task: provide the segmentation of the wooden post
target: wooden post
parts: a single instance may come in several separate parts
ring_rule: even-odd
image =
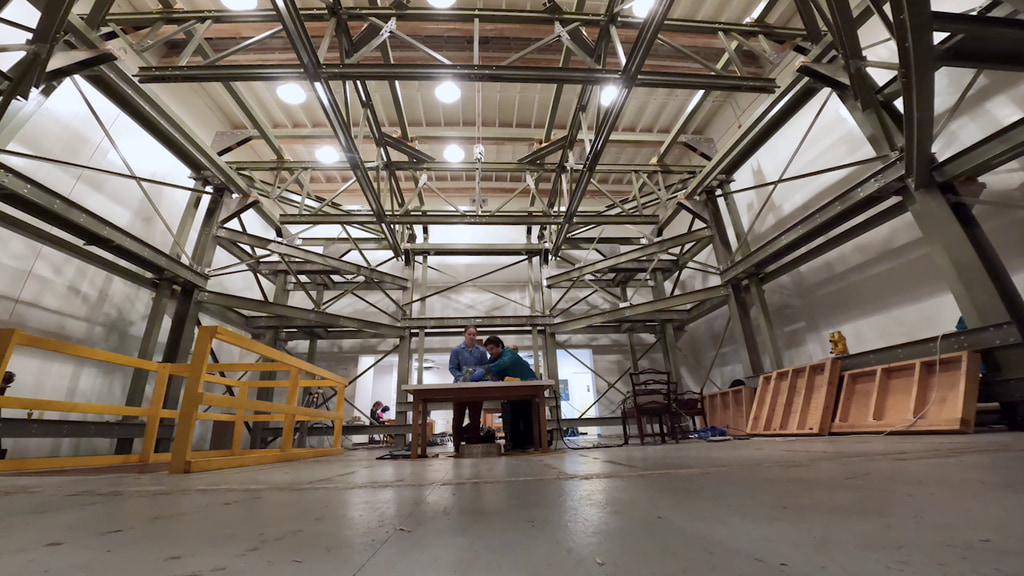
[[[18,329],[2,329],[0,332],[0,376],[5,372],[13,354],[14,348],[17,344],[18,337],[20,332]]]
[[[199,329],[187,379],[174,439],[172,450],[170,473],[179,474],[188,472],[188,463],[191,457],[194,429],[198,414],[203,392],[203,386],[211,349],[218,330],[218,326],[205,326]]]
[[[232,446],[231,450],[233,455],[240,455],[242,450],[242,438],[244,430],[245,416],[247,411],[242,408],[236,409],[232,440]],[[247,400],[249,388],[248,384],[243,381],[239,381],[237,388],[237,395],[240,399]]]
[[[281,451],[286,452],[291,451],[293,447],[294,433],[296,418],[295,414],[285,414],[283,423],[281,441]],[[299,391],[301,371],[297,368],[292,367],[289,372],[289,381],[287,397],[285,404],[290,407],[297,407]]]
[[[166,393],[171,366],[170,364],[159,364],[156,373],[156,378],[149,408],[149,412],[146,418],[145,432],[140,453],[140,463],[151,463],[155,448],[161,416],[161,411]]]
[[[342,448],[342,432],[344,416],[344,402],[345,386],[339,382],[335,382],[336,386],[336,409],[337,417],[334,423],[333,447],[338,449]]]
[[[420,416],[420,407],[422,402],[419,396],[415,394],[413,395],[412,416],[412,428],[410,454],[411,459],[418,459],[419,445],[421,433]]]

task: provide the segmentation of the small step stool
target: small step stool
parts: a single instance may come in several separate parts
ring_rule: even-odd
[[[488,443],[484,444],[468,444],[460,446],[459,455],[460,458],[482,458],[499,457],[502,453],[501,445],[494,443]]]

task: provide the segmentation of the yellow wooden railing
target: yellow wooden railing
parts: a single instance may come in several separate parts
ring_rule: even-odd
[[[139,407],[42,399],[7,395],[0,397],[0,409],[10,409],[142,418],[146,422],[140,452],[136,454],[25,458],[0,460],[0,472],[160,462],[171,462],[171,473],[194,472],[294,460],[342,453],[341,442],[344,388],[348,381],[340,376],[222,328],[211,326],[200,328],[191,364],[160,363],[29,334],[13,329],[0,329],[0,374],[6,370],[17,347],[31,348],[121,366],[154,372],[156,376],[148,405]],[[202,420],[234,422],[231,450],[192,451],[196,423]],[[334,421],[332,448],[312,449],[292,449],[296,421]],[[245,422],[282,422],[281,447],[261,450],[243,450],[241,446]],[[251,363],[209,363],[211,347],[215,339],[256,354],[270,361]],[[338,393],[337,411],[320,410],[298,406],[299,392],[302,387],[334,388]],[[181,410],[162,409],[170,375],[187,377]],[[154,452],[161,418],[176,420],[174,445],[170,453]],[[248,399],[250,389],[262,387],[287,388],[287,402],[281,403]],[[267,371],[287,372],[289,380],[238,380],[210,373],[261,372]],[[203,387],[208,383],[231,387],[236,392],[234,397],[206,392]],[[233,409],[234,413],[203,412],[203,406]],[[317,379],[300,379],[305,372]]]
[[[13,471],[142,463],[161,460],[160,455],[154,454],[154,450],[160,418],[177,418],[178,411],[162,409],[170,369],[168,365],[25,333],[15,329],[2,329],[0,333],[0,374],[5,371],[17,347],[30,348],[112,364],[155,372],[156,377],[149,405],[138,407],[41,399],[11,396],[0,396],[0,409],[11,409],[145,418],[146,422],[141,452],[137,454],[8,459],[0,461],[0,471]]]
[[[187,376],[171,457],[171,473],[186,473],[289,461],[343,453],[341,439],[344,389],[348,381],[342,377],[278,350],[217,326],[206,326],[199,330],[191,363],[187,365],[174,365],[170,370],[171,374]],[[205,406],[232,409],[234,414],[213,414],[214,418],[235,422],[231,450],[198,452],[192,450],[196,421],[210,417],[212,413],[200,411]],[[282,421],[282,434],[279,447],[257,450],[243,450],[241,445],[244,422],[273,422]],[[293,448],[296,421],[334,421],[334,433],[331,448]],[[259,355],[268,362],[227,365],[213,365],[209,361],[213,341],[220,341]],[[299,406],[300,388],[313,387],[335,388],[337,395],[337,410],[331,411]],[[249,371],[272,371],[288,372],[288,380],[238,380],[210,374],[214,370],[224,372]],[[255,400],[248,397],[251,389],[260,387],[287,388],[287,398],[284,403]],[[203,387],[208,383],[232,387],[236,392],[235,397],[206,392]],[[303,372],[319,379],[301,380]]]

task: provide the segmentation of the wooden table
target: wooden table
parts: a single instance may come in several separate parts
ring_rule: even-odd
[[[426,433],[426,424],[429,412],[428,407],[431,402],[467,402],[531,400],[534,406],[534,446],[539,447],[542,452],[548,451],[547,438],[547,423],[545,393],[549,388],[553,388],[556,382],[548,380],[531,381],[481,382],[403,386],[402,390],[413,395],[412,418],[412,438],[410,450],[412,458],[426,457],[429,438]],[[453,422],[453,426],[463,424]]]

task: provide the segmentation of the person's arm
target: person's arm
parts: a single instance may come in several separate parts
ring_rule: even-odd
[[[505,350],[498,359],[493,361],[487,365],[486,369],[488,373],[502,372],[506,372],[510,367],[512,363],[517,356],[511,349],[506,348]]]
[[[453,348],[450,354],[449,363],[449,371],[457,383],[461,379],[462,373],[461,367],[458,356],[457,348]]]

